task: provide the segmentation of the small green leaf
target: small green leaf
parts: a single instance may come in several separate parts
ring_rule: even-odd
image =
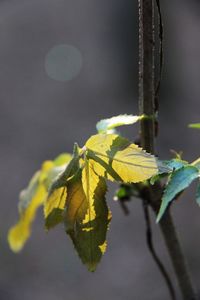
[[[181,168],[172,173],[172,174],[166,187],[164,194],[162,198],[162,203],[157,218],[157,222],[159,222],[167,208],[169,204],[176,196],[178,194],[187,188],[193,181],[199,177],[199,172],[197,168],[192,166],[185,166]]]
[[[200,183],[199,181],[197,188],[196,197],[196,201],[199,206],[200,206]]]
[[[188,127],[191,128],[196,129],[200,129],[200,123],[192,123],[194,124],[189,124]]]
[[[177,170],[189,164],[188,163],[187,161],[186,161],[175,158],[175,159],[164,161],[163,160],[163,164],[167,166],[168,167],[173,170]]]
[[[133,192],[134,187],[133,185],[123,184],[121,184],[119,188],[116,192],[114,198],[115,201],[122,200],[129,200],[131,197],[136,195],[136,191],[137,193],[137,197],[138,195],[138,191],[135,189]]]
[[[151,176],[150,183],[152,185],[153,185],[157,182],[164,178],[169,174],[167,173],[161,173],[156,175],[152,177]]]
[[[115,128],[120,126],[133,124],[139,121],[142,117],[140,116],[126,115],[126,114],[124,115],[119,115],[111,118],[105,119],[102,120],[97,123],[96,127],[98,132],[101,133],[105,133]]]

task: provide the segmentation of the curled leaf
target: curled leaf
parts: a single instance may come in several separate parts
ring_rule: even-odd
[[[120,115],[106,119],[104,119],[98,122],[96,126],[98,133],[106,133],[111,130],[117,127],[127,125],[133,124],[139,121],[142,117],[140,116],[126,115]]]

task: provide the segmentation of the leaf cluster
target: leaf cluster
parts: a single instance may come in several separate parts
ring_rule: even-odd
[[[36,172],[25,190],[20,193],[19,208],[19,221],[9,230],[8,239],[11,249],[15,252],[19,252],[23,247],[30,236],[32,224],[39,206],[43,206],[44,210],[45,228],[49,230],[59,224],[63,224],[66,232],[70,237],[79,256],[90,271],[94,271],[106,249],[106,236],[111,218],[111,213],[106,202],[107,180],[120,183],[120,187],[116,194],[115,199],[126,200],[133,196],[139,196],[138,183],[144,185],[155,184],[155,182],[165,180],[165,190],[162,199],[160,210],[156,222],[160,220],[171,202],[195,180],[199,178],[200,166],[200,158],[191,164],[178,157],[169,161],[160,161],[154,156],[146,152],[137,145],[117,134],[114,128],[124,125],[133,124],[147,116],[120,115],[109,119],[104,119],[97,123],[98,134],[91,136],[81,149],[75,142],[72,155],[67,153],[61,154],[52,161],[45,161],[42,165],[40,170]],[[198,184],[196,200],[200,205],[200,184]]]
[[[111,213],[107,205],[105,197],[107,190],[107,180],[114,182],[130,184],[147,180],[158,173],[158,162],[155,157],[147,153],[130,141],[116,134],[111,134],[106,131],[122,125],[127,116],[122,116],[111,119],[108,123],[105,119],[106,127],[103,121],[99,123],[100,133],[90,137],[81,149],[76,143],[72,155],[64,154],[60,156],[53,161],[48,161],[43,164],[40,171],[35,174],[31,180],[28,186],[20,195],[19,210],[19,220],[17,224],[11,228],[8,235],[8,239],[11,249],[16,252],[20,251],[29,237],[31,232],[31,226],[39,206],[43,205],[44,209],[45,227],[48,230],[61,223],[64,224],[65,231],[70,237],[83,263],[86,264],[90,271],[94,271],[97,265],[106,249],[106,235],[111,218]],[[127,124],[132,123],[141,118],[135,117],[128,116]]]

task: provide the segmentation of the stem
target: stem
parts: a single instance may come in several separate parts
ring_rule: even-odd
[[[149,0],[139,0],[139,107],[140,115],[144,114],[151,117],[154,116],[155,111],[155,104],[154,73],[154,53],[155,49],[154,42],[154,8],[153,1]],[[155,127],[154,129],[155,121],[151,118],[144,118],[140,123],[140,132],[141,144],[144,149],[151,153],[154,153],[154,139]]]
[[[154,0],[138,0],[139,6],[139,109],[140,115],[144,114],[151,117],[140,120],[140,136],[141,146],[147,151],[153,154],[155,150],[155,146],[154,142],[155,136],[155,122],[153,117],[155,116],[155,71],[154,58],[155,52],[154,11]],[[160,226],[175,272],[183,298],[185,300],[197,300],[196,295],[192,284],[185,257],[184,257],[181,245],[171,216],[168,211],[160,222]],[[143,198],[145,198],[157,214],[160,205],[162,194],[162,188],[156,185],[151,188],[150,186],[147,191],[143,191]]]
[[[169,212],[169,211],[165,213],[165,214],[160,222],[160,226],[165,242],[167,248],[174,268],[176,276],[178,280],[180,289],[182,293],[182,296],[184,300],[193,300],[197,299],[197,296],[194,289],[191,279],[186,260],[183,253],[179,238],[174,225],[173,222],[172,218]]]

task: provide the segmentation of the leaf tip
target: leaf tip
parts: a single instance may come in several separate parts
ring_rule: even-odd
[[[23,234],[19,234],[21,233],[21,229],[17,226],[14,226],[9,230],[7,240],[8,238],[8,243],[11,250],[15,253],[19,253],[23,248],[26,241],[27,237],[24,237]]]

